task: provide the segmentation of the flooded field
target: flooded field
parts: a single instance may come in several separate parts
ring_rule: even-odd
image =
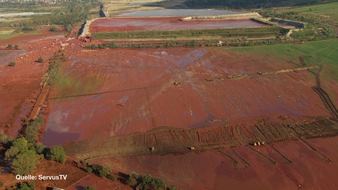
[[[163,9],[161,10],[154,10],[142,11],[138,11],[126,13],[119,14],[118,16],[129,17],[155,17],[170,16],[168,17],[175,16],[209,16],[218,15],[237,14],[241,12],[230,11],[226,10],[203,9]]]
[[[200,48],[196,49],[182,48],[171,49],[115,50],[104,50],[89,52],[78,52],[73,54],[63,72],[65,78],[74,88],[59,86],[54,87],[50,99],[50,113],[47,119],[45,137],[42,142],[47,145],[61,144],[69,140],[99,139],[103,137],[125,135],[134,132],[143,132],[163,126],[186,129],[197,128],[207,126],[213,121],[230,123],[255,121],[263,118],[267,120],[302,120],[307,117],[330,116],[319,97],[311,87],[316,83],[309,72],[304,71],[279,73],[281,74],[258,75],[257,72],[273,72],[282,69],[294,68],[294,66],[284,62],[278,62],[261,57],[232,53],[223,52],[216,48]],[[232,78],[237,75],[242,77]],[[53,134],[54,138],[50,138]]]
[[[6,18],[21,17],[39,16],[48,14],[52,14],[50,13],[42,13],[26,12],[19,12],[17,13],[0,13],[0,18]]]
[[[128,173],[132,171],[148,173],[154,176],[160,176],[166,178],[170,183],[174,183],[178,187],[184,189],[223,190],[225,187],[231,189],[251,189],[256,190],[289,189],[293,190],[304,189],[335,189],[338,184],[335,179],[338,166],[334,161],[338,159],[338,155],[334,147],[338,139],[337,137],[322,139],[310,139],[306,143],[294,141],[272,143],[266,146],[255,147],[245,146],[237,148],[224,148],[211,151],[202,152],[198,151],[185,154],[164,155],[156,155],[138,156],[97,160],[96,163],[108,164],[115,168]],[[323,156],[329,158],[332,162],[323,160]],[[311,149],[311,147],[319,148],[319,151]]]
[[[264,10],[252,9],[220,10],[203,8],[199,9],[182,9],[193,4],[183,0],[148,0],[89,1],[67,2],[54,2],[19,4],[5,3],[0,9],[0,133],[2,150],[0,185],[3,189],[14,189],[27,181],[17,181],[17,163],[34,161],[35,153],[40,154],[37,167],[22,167],[30,175],[54,176],[61,174],[69,176],[64,180],[26,180],[35,184],[36,189],[56,188],[74,190],[90,188],[114,190],[148,189],[160,188],[142,188],[148,177],[136,179],[134,184],[131,173],[162,179],[167,187],[162,189],[193,190],[272,190],[310,190],[315,189],[336,190],[338,186],[337,174],[338,168],[338,111],[337,107],[338,93],[336,72],[338,56],[335,52],[338,42],[331,35],[329,16],[317,15],[323,23],[317,23],[314,15],[298,13],[283,15],[293,20],[309,20],[309,26],[304,33],[286,31],[286,26],[273,25],[265,15],[277,16],[292,9],[274,8],[261,3]],[[15,152],[18,146],[25,145],[22,140],[11,141],[23,137],[30,142],[27,151]]]
[[[206,29],[229,28],[252,27],[259,27],[268,26],[248,19],[244,20],[198,20],[182,21],[177,17],[175,18],[120,18],[100,19],[93,22],[90,27],[90,32],[102,32],[125,31],[129,31],[152,30],[179,30],[202,29]]]
[[[0,102],[0,131],[5,131],[10,137],[16,137],[22,126],[22,120],[31,109],[31,99],[32,93],[38,89],[41,81],[42,76],[48,68],[48,63],[44,64],[38,63],[36,61],[40,56],[46,61],[58,47],[55,42],[61,38],[60,33],[54,33],[47,31],[41,31],[41,33],[23,35],[4,40],[0,40],[0,47],[3,48],[0,52],[0,95],[2,98]],[[11,50],[5,50],[8,44],[18,45],[18,50],[13,49]],[[8,67],[7,64],[13,61],[16,63],[15,67]]]

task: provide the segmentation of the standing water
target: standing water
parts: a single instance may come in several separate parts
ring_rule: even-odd
[[[118,16],[128,16],[135,17],[154,16],[207,16],[220,15],[235,14],[239,14],[240,12],[231,11],[225,10],[203,9],[163,9],[165,10],[160,10],[142,11],[138,11],[126,13],[119,14]]]

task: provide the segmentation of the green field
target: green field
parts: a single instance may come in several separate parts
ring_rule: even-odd
[[[323,65],[326,72],[327,76],[334,79],[338,82],[338,53],[337,55],[338,47],[338,39],[327,40],[306,42],[303,44],[284,44],[269,46],[240,47],[236,48],[228,48],[224,51],[248,52],[247,53],[269,57],[275,59],[279,61],[283,61],[295,63],[299,63],[299,57],[304,57],[305,63],[308,65]]]
[[[81,77],[72,75],[66,75],[64,74],[68,71],[65,66],[61,66],[57,71],[54,76],[54,80],[53,84],[56,88],[56,96],[60,97],[81,94],[85,94],[93,91],[93,90],[98,83],[97,82],[96,78],[91,76],[87,76],[86,80],[82,80]]]
[[[310,14],[321,15],[330,16],[334,21],[338,22],[338,2],[332,2],[334,3],[329,3],[316,5],[300,7],[290,8],[289,10],[291,11],[303,13]]]
[[[41,33],[39,31],[23,32],[13,32],[9,33],[3,32],[0,31],[0,40],[3,40],[13,38],[17,36],[24,35],[30,35],[37,34]]]
[[[7,34],[0,34],[0,40],[2,40],[12,38],[21,34],[17,33],[9,33]]]
[[[187,38],[217,37],[227,38],[230,37],[252,37],[254,38],[272,36],[278,36],[282,33],[282,29],[277,27],[258,27],[256,28],[240,28],[218,29],[192,30],[187,30],[165,31],[142,31],[120,32],[107,32],[93,33],[93,38],[96,39],[152,39],[157,38],[155,39],[173,38],[173,39],[182,37]]]

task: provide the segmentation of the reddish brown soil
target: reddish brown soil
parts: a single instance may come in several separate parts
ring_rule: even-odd
[[[41,47],[39,46],[31,46],[37,44],[31,44],[31,42],[34,42],[43,41],[47,39],[51,40],[62,37],[63,36],[63,32],[51,32],[46,29],[41,29],[35,34],[24,34],[11,38],[6,39],[4,40],[0,40],[0,47],[4,48],[8,45],[6,44],[12,44],[14,48],[15,43],[16,44],[19,45],[19,49],[23,49],[27,50],[29,46],[31,48],[42,48],[43,46],[43,44],[41,44]]]
[[[90,32],[100,32],[123,31],[128,31],[151,30],[177,30],[200,29],[208,29],[225,28],[248,27],[260,27],[266,25],[255,22],[251,20],[200,20],[180,21],[178,17],[165,17],[161,18],[115,18],[99,19],[93,22],[90,26]]]
[[[12,61],[17,57],[24,54],[25,52],[25,50],[0,50],[1,63],[0,64],[1,66],[5,66]]]
[[[20,126],[20,121],[31,108],[31,104],[30,101],[32,97],[32,93],[38,89],[40,84],[42,75],[43,75],[48,67],[48,60],[52,55],[55,52],[60,48],[60,33],[51,33],[43,30],[41,34],[27,35],[23,35],[10,39],[0,41],[0,47],[5,48],[9,44],[16,44],[19,46],[19,50],[0,50],[0,60],[2,64],[0,66],[0,96],[2,97],[0,101],[0,123],[1,131],[7,131],[9,135],[15,137]],[[8,67],[7,64],[11,61],[17,62],[16,63],[15,67]],[[45,61],[44,63],[40,63],[34,62],[41,56]]]
[[[80,44],[75,40],[69,40],[65,52],[70,59],[61,67],[65,68],[64,76],[78,82],[73,88],[65,89],[59,86],[54,87],[49,97],[49,114],[46,121],[46,132],[42,142],[48,145],[61,144],[69,140],[101,139],[105,137],[125,135],[136,132],[144,132],[164,126],[187,129],[199,128],[205,134],[204,138],[218,138],[217,132],[209,135],[211,123],[234,125],[254,124],[258,121],[279,122],[293,122],[297,123],[317,117],[331,117],[330,113],[312,87],[316,84],[313,75],[306,71],[289,72],[277,74],[259,75],[258,72],[269,72],[296,67],[290,64],[267,58],[239,53],[229,53],[216,48],[195,48],[146,49],[132,50],[124,49],[81,51]],[[127,173],[135,171],[141,174],[149,173],[157,177],[161,177],[174,184],[180,189],[206,190],[211,189],[337,189],[336,172],[338,168],[337,137],[332,138],[276,142],[264,146],[252,147],[244,144],[233,148],[225,148],[181,154],[155,155],[122,157],[94,160],[102,164],[108,163],[117,171]],[[17,65],[12,68],[0,64],[0,127],[14,138],[20,128],[20,121],[32,108],[31,100],[35,98],[34,92],[40,88],[41,77],[49,67],[47,61],[41,64],[34,61],[41,56],[45,61],[67,41],[58,34],[45,32],[40,37],[23,36],[0,42],[2,47],[9,43],[18,44],[25,54],[13,51],[1,61],[15,60]],[[49,161],[43,161],[36,173],[42,173],[46,175],[69,174],[69,180],[56,183],[48,181],[37,183],[38,188],[53,186],[75,189],[86,186],[93,186],[99,189],[109,189],[113,188],[128,189],[124,185],[89,175],[68,164],[64,165]],[[0,178],[6,185],[15,183],[14,176],[3,173]],[[337,97],[336,90],[330,90],[336,83],[326,83],[325,90],[329,90],[331,96]],[[243,138],[243,134],[235,128],[230,131],[235,138]],[[158,141],[171,141],[163,136]],[[240,74],[244,77],[230,78]]]
[[[132,188],[127,185],[124,184],[117,180],[114,181],[96,176],[92,174],[93,175],[88,175],[88,177],[84,178],[75,184],[71,185],[73,186],[68,186],[67,190],[77,190],[80,188],[86,187],[88,186],[93,187],[96,189],[103,189],[101,190],[107,189],[126,190],[131,190]]]
[[[216,48],[201,48],[197,49],[181,48],[170,49],[116,50],[104,50],[88,52],[74,52],[70,59],[68,76],[84,82],[85,86],[89,78],[95,80],[95,88],[89,92],[69,92],[65,95],[56,92],[60,91],[55,87],[51,95],[50,112],[47,122],[47,131],[43,142],[48,145],[62,143],[68,140],[78,140],[125,134],[133,132],[142,132],[162,126],[168,126],[178,128],[192,128],[205,126],[211,120],[222,120],[228,123],[249,122],[259,119],[301,121],[309,117],[318,116],[330,116],[319,97],[312,89],[315,83],[311,73],[304,71],[265,75],[259,75],[254,73],[290,68],[295,67],[288,63],[278,62],[262,57],[223,52]],[[233,79],[228,79],[227,76],[237,74],[254,74],[245,78]],[[177,87],[173,82],[180,82]]]
[[[16,137],[21,129],[21,119],[26,118],[31,111],[36,100],[42,77],[45,73],[48,67],[48,59],[57,51],[62,48],[61,43],[65,43],[66,39],[62,37],[62,33],[54,33],[46,31],[40,31],[43,33],[37,34],[31,34],[18,36],[14,38],[0,41],[0,92],[0,132],[5,132],[12,137]],[[65,164],[61,164],[51,161],[41,160],[37,170],[30,175],[56,175],[63,174],[68,175],[67,181],[34,181],[37,189],[46,189],[46,187],[59,187],[73,190],[88,186],[92,186],[98,189],[109,189],[116,186],[120,189],[131,189],[117,181],[112,181],[107,179],[99,178],[92,174],[88,174],[75,167],[72,166],[70,162]],[[2,188],[8,187],[20,182],[16,180],[14,175],[3,172],[0,176],[0,180],[3,184]],[[3,50],[9,44],[17,44],[20,50]],[[16,62],[16,67],[8,67],[7,64],[12,61]],[[39,63],[35,62],[39,57],[43,57],[44,63]]]
[[[78,190],[79,188],[83,188],[89,186],[94,187],[97,189],[105,189],[118,188],[122,190],[131,189],[131,188],[123,184],[117,180],[113,181],[105,178],[98,177],[91,173],[87,173],[71,165],[71,161],[64,163],[66,164],[61,164],[54,161],[41,160],[41,162],[38,166],[38,169],[29,175],[36,176],[42,175],[46,176],[67,175],[67,180],[34,180],[35,185],[37,190],[44,190],[48,187],[56,187],[63,188],[69,190]],[[2,174],[0,176],[0,180],[4,185],[1,187],[3,188],[12,186],[19,182],[24,182],[16,180],[15,176],[11,174]]]
[[[338,185],[336,178],[336,172],[338,168],[336,161],[338,158],[336,143],[337,145],[338,137],[332,138],[307,140],[307,143],[316,148],[316,152],[303,142],[297,141],[286,141],[258,147],[243,147],[232,149],[222,149],[213,151],[189,153],[184,155],[146,156],[137,156],[124,158],[102,159],[98,162],[107,164],[108,162],[113,167],[123,172],[128,173],[134,171],[138,173],[149,173],[154,176],[163,178],[174,184],[180,189],[213,190],[221,190],[225,188],[232,189],[265,189],[263,190],[275,189],[336,189]],[[330,159],[331,162],[326,162],[321,154]]]

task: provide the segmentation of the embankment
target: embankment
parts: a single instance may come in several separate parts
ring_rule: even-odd
[[[195,16],[185,17],[180,20],[212,20],[216,19],[225,20],[239,20],[248,19],[257,18],[261,18],[261,15],[259,13],[255,12],[252,12],[250,13],[231,14],[225,15],[205,16]]]

